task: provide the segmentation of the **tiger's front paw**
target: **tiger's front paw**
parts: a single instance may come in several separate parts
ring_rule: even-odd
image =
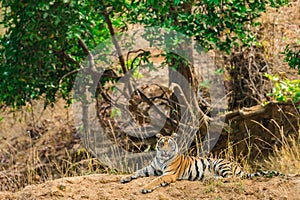
[[[141,191],[143,194],[150,193],[153,191],[153,190],[145,188],[142,188]]]
[[[121,178],[120,182],[123,183],[127,183],[131,181],[132,179],[132,177],[130,176],[125,177]]]

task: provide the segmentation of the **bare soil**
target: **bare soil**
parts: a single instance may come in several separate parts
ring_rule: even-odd
[[[300,199],[300,177],[293,177],[288,179],[284,178],[259,178],[252,180],[232,180],[228,179],[209,181],[204,183],[196,181],[179,181],[163,188],[159,188],[151,193],[143,195],[140,191],[141,187],[154,177],[138,179],[126,184],[121,184],[119,181],[122,175],[102,174],[95,174],[86,176],[62,178],[37,185],[31,185],[26,187],[22,190],[15,193],[4,192],[0,193],[0,199],[25,199],[29,200],[40,199],[122,199],[134,199],[138,200],[143,199],[158,199],[162,200],[167,199],[243,199],[251,200],[262,199],[284,199],[293,200]]]

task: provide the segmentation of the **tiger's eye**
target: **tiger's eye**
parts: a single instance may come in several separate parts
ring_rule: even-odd
[[[161,147],[164,146],[164,141],[162,140],[157,144]]]

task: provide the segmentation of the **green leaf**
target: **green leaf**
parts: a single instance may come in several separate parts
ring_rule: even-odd
[[[179,5],[180,1],[181,0],[174,0],[174,4],[177,5]]]
[[[120,110],[121,109],[119,109],[115,107],[113,107],[111,111],[111,113],[110,117],[113,118],[117,116],[117,117],[121,117],[122,115],[122,114]]]

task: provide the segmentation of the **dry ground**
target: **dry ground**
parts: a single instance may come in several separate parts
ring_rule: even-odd
[[[216,200],[225,199],[245,199],[249,200],[264,199],[272,199],[293,200],[300,199],[300,177],[293,177],[288,180],[285,178],[259,178],[252,180],[221,180],[206,182],[206,183],[195,181],[179,181],[163,188],[159,188],[151,193],[147,194],[140,193],[141,186],[154,178],[142,178],[123,185],[119,181],[121,177],[120,175],[97,174],[85,176],[64,178],[51,181],[37,185],[31,185],[26,187],[21,191],[14,193],[4,192],[0,193],[0,199],[40,200],[45,199],[93,199],[129,199],[136,200],[145,199],[153,200],[158,199],[162,200],[169,199],[212,199]]]

